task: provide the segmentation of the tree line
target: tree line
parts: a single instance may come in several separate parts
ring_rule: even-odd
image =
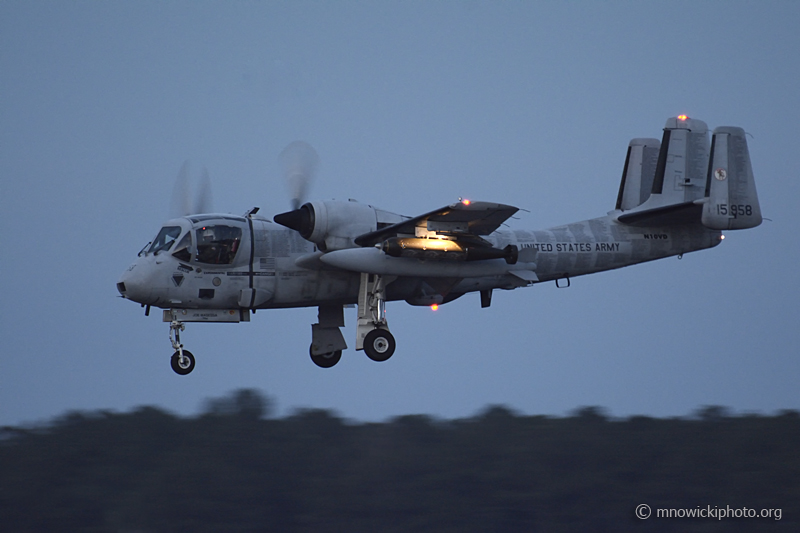
[[[722,407],[706,407],[689,417],[611,419],[598,407],[581,408],[566,417],[520,415],[503,406],[490,406],[472,418],[442,420],[423,415],[402,416],[380,423],[354,423],[326,410],[301,410],[281,419],[273,416],[271,399],[258,391],[247,389],[207,402],[204,412],[197,417],[180,417],[150,406],[126,413],[100,412],[70,413],[40,427],[5,427],[0,430],[0,531],[192,532],[278,531],[283,532],[396,531],[466,532],[477,531],[755,531],[794,530],[800,522],[800,414],[791,410],[772,415],[733,415]],[[780,509],[781,518],[657,518],[655,509],[727,508]],[[640,503],[654,510],[646,521],[633,514]]]

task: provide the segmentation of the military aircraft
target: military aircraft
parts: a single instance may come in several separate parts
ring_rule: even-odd
[[[374,361],[387,361],[396,349],[385,316],[385,302],[403,300],[414,306],[442,305],[471,292],[479,292],[481,307],[490,307],[493,289],[508,290],[550,281],[568,287],[571,278],[718,246],[724,237],[721,231],[757,227],[762,221],[744,129],[736,127],[717,127],[710,141],[706,123],[682,115],[667,120],[662,139],[636,138],[629,143],[615,208],[605,216],[542,230],[498,229],[518,208],[503,204],[463,200],[410,218],[355,201],[303,201],[304,191],[318,163],[315,151],[303,142],[294,143],[281,153],[288,179],[294,188],[292,210],[267,219],[258,215],[255,207],[240,216],[202,212],[202,200],[193,208],[184,205],[182,216],[167,221],[116,284],[123,298],[142,304],[148,316],[152,305],[163,309],[163,321],[169,323],[173,371],[184,376],[195,367],[195,356],[181,344],[180,333],[188,322],[246,322],[257,310],[318,306],[318,322],[312,325],[310,356],[315,364],[326,369],[336,365],[347,346],[340,329],[344,324],[343,307],[357,305],[357,332],[355,346]]]

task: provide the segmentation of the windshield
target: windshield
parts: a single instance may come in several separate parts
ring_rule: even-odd
[[[181,226],[164,226],[161,230],[148,251],[148,253],[156,253],[163,250],[169,250],[170,248],[181,233]]]
[[[191,259],[192,248],[191,247],[191,230],[182,237],[179,243],[175,246],[175,250],[171,255],[181,261],[189,262]]]
[[[211,226],[204,226],[196,230],[197,252],[195,261],[203,263],[214,264],[229,264],[233,262],[237,250],[242,236],[242,232],[241,228],[224,225],[215,225]]]

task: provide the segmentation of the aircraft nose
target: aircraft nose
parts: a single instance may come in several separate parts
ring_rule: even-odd
[[[141,275],[141,268],[137,269],[138,263],[133,263],[121,276],[116,285],[118,291],[122,297],[143,304],[149,304],[152,291]]]

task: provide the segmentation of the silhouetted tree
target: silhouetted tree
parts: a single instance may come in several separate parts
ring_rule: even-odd
[[[273,403],[260,391],[245,389],[207,402],[205,412],[197,418],[180,418],[154,407],[143,407],[129,413],[71,412],[42,427],[1,429],[0,434],[0,531],[193,531],[414,531],[429,532],[510,531],[727,531],[773,531],[775,519],[708,521],[637,520],[632,513],[640,502],[654,508],[691,508],[709,505],[782,510],[782,529],[795,530],[800,524],[800,413],[786,410],[775,416],[733,416],[727,408],[703,407],[693,417],[664,419],[637,416],[624,420],[610,419],[600,407],[581,407],[567,417],[523,416],[503,406],[491,406],[470,419],[442,420],[423,415],[400,416],[383,423],[349,423],[328,410],[302,409],[283,419],[267,418]]]

